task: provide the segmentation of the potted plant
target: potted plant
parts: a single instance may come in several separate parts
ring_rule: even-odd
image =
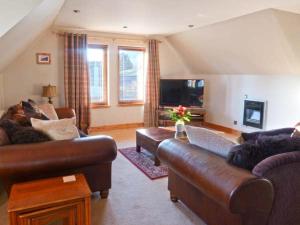
[[[190,122],[191,115],[190,111],[187,110],[186,107],[181,106],[183,105],[179,105],[179,106],[170,110],[169,111],[170,116],[171,120],[175,121],[175,124],[176,132],[180,133],[184,131],[184,126],[185,122]]]

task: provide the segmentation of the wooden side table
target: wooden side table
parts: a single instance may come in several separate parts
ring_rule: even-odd
[[[67,178],[76,178],[75,181],[64,182],[63,177],[52,178],[16,184],[12,187],[8,203],[8,211],[11,225],[42,225],[57,224],[55,223],[66,225],[91,225],[90,204],[90,200],[91,192],[83,174],[78,174]]]

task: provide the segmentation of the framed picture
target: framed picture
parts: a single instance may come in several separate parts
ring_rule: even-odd
[[[36,53],[36,58],[37,64],[51,64],[51,54],[49,53]]]

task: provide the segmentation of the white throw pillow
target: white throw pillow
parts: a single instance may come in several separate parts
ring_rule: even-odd
[[[65,140],[72,139],[80,137],[77,127],[75,126],[76,122],[76,118],[74,117],[72,118],[57,120],[41,120],[33,118],[31,118],[31,121],[33,128],[40,130],[44,132],[49,135],[52,139],[57,140]]]
[[[231,148],[237,144],[234,142],[222,136],[217,132],[204,128],[201,127],[185,126],[186,132],[190,143],[198,146],[214,153],[219,155],[226,158]]]
[[[57,114],[53,105],[48,103],[43,104],[39,105],[38,106],[39,110],[43,112],[42,113],[46,115],[50,120],[57,120],[59,119]]]

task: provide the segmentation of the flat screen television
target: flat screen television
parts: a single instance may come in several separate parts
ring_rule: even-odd
[[[175,79],[161,79],[160,82],[160,105],[163,106],[175,106],[182,105],[188,107],[203,107],[204,84],[204,80],[195,80],[189,79],[191,80]]]

